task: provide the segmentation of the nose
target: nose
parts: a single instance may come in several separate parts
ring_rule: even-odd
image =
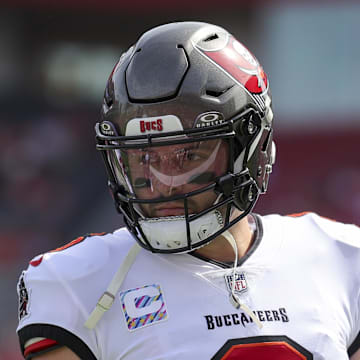
[[[184,185],[181,185],[175,184],[174,177],[172,176],[168,176],[167,179],[169,182],[164,183],[157,178],[153,179],[152,183],[154,190],[155,191],[159,193],[161,197],[167,197],[178,194],[182,194],[184,191]]]
[[[178,151],[167,151],[156,155],[158,155],[157,161],[149,164],[149,173],[151,180],[153,191],[159,192],[159,195],[166,197],[173,195],[184,193],[184,188],[188,182],[188,176],[184,166],[184,152]]]
[[[167,153],[161,156],[159,161],[155,165],[150,164],[149,169],[152,185],[155,189],[159,191],[163,196],[169,196],[178,193],[182,190],[183,186],[183,180],[181,177],[181,173],[178,159],[173,155],[175,154]]]

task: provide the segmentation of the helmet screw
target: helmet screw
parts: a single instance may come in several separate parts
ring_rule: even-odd
[[[248,134],[252,135],[253,134],[255,133],[256,129],[256,127],[252,121],[251,120],[248,122],[247,129]]]
[[[262,168],[260,165],[257,170],[257,176],[260,177],[261,176],[263,171],[262,172]]]
[[[253,201],[254,199],[253,187],[251,186],[248,193],[248,199],[249,201]]]
[[[268,164],[265,166],[266,172],[267,173],[271,173],[272,171],[272,165]]]
[[[102,124],[101,122],[101,126],[100,124],[102,130],[105,132],[109,132],[107,131],[111,130],[111,127],[108,123],[104,122]]]

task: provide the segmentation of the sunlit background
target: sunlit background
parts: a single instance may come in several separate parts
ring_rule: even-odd
[[[21,359],[15,331],[17,323],[17,305],[16,284],[18,276],[33,256],[68,242],[80,235],[92,232],[110,231],[122,225],[122,219],[115,211],[107,189],[105,171],[94,145],[94,124],[98,118],[105,82],[120,54],[136,41],[141,33],[156,25],[172,21],[195,20],[211,22],[225,27],[254,52],[269,76],[273,97],[278,157],[270,182],[269,193],[260,199],[255,211],[261,214],[272,212],[286,214],[311,210],[341,221],[360,223],[360,70],[360,6],[354,2],[323,1],[318,6],[309,1],[288,2],[282,1],[195,1],[135,0],[127,2],[120,0],[31,0],[2,0],[0,7],[0,150],[1,175],[0,212],[0,306],[1,316],[0,339],[0,359]]]

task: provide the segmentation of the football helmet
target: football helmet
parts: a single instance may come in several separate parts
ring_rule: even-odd
[[[101,151],[109,178],[109,183],[117,210],[123,214],[126,225],[142,247],[153,252],[166,253],[177,253],[191,251],[206,244],[246,216],[253,208],[259,195],[266,191],[275,156],[275,147],[272,139],[273,129],[273,116],[268,78],[258,61],[245,47],[223,28],[210,24],[198,22],[177,22],[156,27],[143,34],[137,42],[120,57],[108,80],[103,100],[101,120],[96,124],[97,149]]]

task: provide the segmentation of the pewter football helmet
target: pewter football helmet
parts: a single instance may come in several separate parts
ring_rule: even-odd
[[[142,247],[153,252],[166,253],[188,252],[205,245],[244,217],[252,210],[260,194],[266,191],[275,156],[275,148],[272,138],[273,117],[268,78],[256,58],[245,47],[223,28],[206,23],[194,22],[180,22],[159,26],[143,34],[134,46],[124,53],[112,71],[105,90],[101,121],[96,124],[97,149],[101,151],[105,163],[116,208],[123,214],[126,225]]]

